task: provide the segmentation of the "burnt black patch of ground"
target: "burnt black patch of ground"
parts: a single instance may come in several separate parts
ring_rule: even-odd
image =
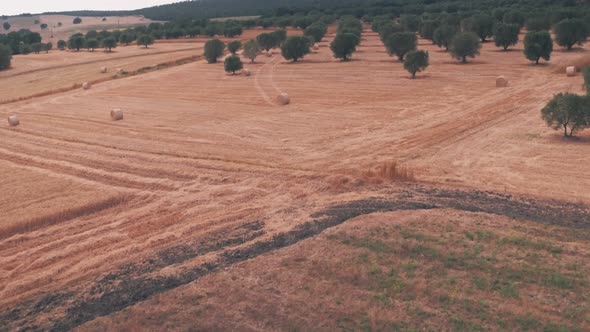
[[[75,296],[57,296],[55,301],[48,301],[44,298],[36,302],[23,303],[7,313],[0,314],[0,318],[9,328],[31,330],[68,330],[101,316],[108,315],[145,300],[154,295],[189,283],[203,276],[236,263],[291,245],[359,216],[377,212],[388,212],[402,210],[419,210],[441,208],[450,208],[464,211],[489,213],[542,223],[578,228],[590,228],[590,209],[584,205],[553,201],[544,201],[480,191],[451,191],[415,186],[393,194],[336,205],[311,215],[312,220],[295,227],[291,230],[277,235],[268,240],[256,241],[263,233],[261,224],[256,223],[216,234],[211,238],[206,239],[187,245],[182,245],[162,251],[154,257],[139,264],[130,264],[101,278],[86,291],[77,292]],[[165,267],[192,259],[200,255],[213,252],[220,252],[219,258],[211,263],[207,263],[171,276],[158,276],[153,273]],[[61,315],[50,322],[39,322],[36,318],[39,314],[51,312],[65,306],[65,315]],[[234,249],[227,248],[250,242],[255,243]],[[70,291],[63,294],[74,294]]]

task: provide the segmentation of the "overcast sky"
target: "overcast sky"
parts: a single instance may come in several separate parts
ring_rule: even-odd
[[[181,1],[179,0],[94,0],[0,0],[0,15],[14,15],[24,13],[38,13],[54,11],[87,10],[123,10],[144,8],[156,5]]]

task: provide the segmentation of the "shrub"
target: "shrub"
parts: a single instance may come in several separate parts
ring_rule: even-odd
[[[12,55],[12,49],[8,46],[6,46],[2,44],[0,44],[0,70],[2,70],[9,69],[11,65]]]
[[[427,51],[418,50],[412,51],[408,53],[404,62],[404,68],[412,74],[412,78],[415,78],[417,72],[421,72],[427,68],[429,64],[429,54]]]
[[[242,54],[247,58],[251,60],[252,63],[254,63],[257,56],[260,51],[260,48],[256,40],[250,40],[244,45],[244,49]]]
[[[535,32],[528,32],[525,37],[524,42],[524,53],[526,58],[538,64],[541,58],[542,58],[548,61],[553,50],[553,42],[550,34],[546,31],[539,31]]]
[[[230,72],[234,75],[236,71],[243,69],[243,64],[241,60],[238,56],[234,55],[230,55],[232,56],[227,57],[224,62],[224,67],[226,72]]]
[[[43,31],[44,30],[48,28],[48,25],[45,23],[44,23],[40,25],[40,27]]]
[[[4,30],[10,30],[11,26],[11,24],[7,22],[4,22],[3,25]]]
[[[358,39],[359,39],[356,35],[349,33],[339,33],[335,38],[330,45],[330,47],[335,57],[341,59],[345,61],[349,60],[350,56],[356,51],[356,47],[358,44]]]
[[[433,36],[433,40],[438,47],[443,47],[448,50],[450,43],[454,37],[458,32],[456,27],[449,25],[442,25],[435,30]]]
[[[385,44],[387,51],[389,55],[395,55],[398,57],[399,61],[403,61],[404,57],[407,53],[416,49],[417,45],[417,38],[414,32],[410,32],[393,33],[387,40]]]
[[[242,43],[239,41],[233,41],[227,44],[228,52],[229,50],[231,54],[235,55],[240,48],[242,47]]]
[[[283,57],[287,60],[293,60],[293,62],[297,62],[298,60],[303,58],[305,55],[310,53],[310,48],[312,44],[311,40],[307,37],[303,36],[293,36],[289,37],[281,47],[281,53]]]
[[[217,39],[213,39],[206,42],[204,49],[204,55],[208,62],[209,63],[216,63],[218,58],[222,55],[225,48],[225,45],[221,40]]]
[[[494,26],[494,42],[497,47],[502,47],[506,51],[509,46],[516,45],[518,41],[519,36],[520,28],[517,24],[505,24],[501,23]]]
[[[563,129],[565,137],[572,137],[576,131],[582,130],[590,125],[590,119],[589,98],[569,93],[559,93],[541,110],[542,118],[546,121],[547,125],[556,130]]]
[[[93,38],[86,40],[86,48],[91,51],[93,51],[100,46],[100,44],[98,40]]]
[[[64,40],[59,40],[57,43],[57,45],[58,49],[64,51],[67,46],[67,42]]]
[[[561,46],[565,47],[570,51],[575,44],[582,45],[588,37],[589,33],[588,28],[583,20],[579,19],[567,19],[560,22],[554,27],[554,31],[556,39],[556,43]]]
[[[481,43],[477,35],[471,32],[461,32],[454,36],[449,47],[450,52],[453,58],[459,59],[462,63],[467,63],[467,57],[475,58],[479,53],[480,55]]]
[[[148,48],[148,46],[154,44],[154,38],[150,35],[145,34],[140,36],[137,39],[137,45],[143,46],[146,48]]]
[[[82,23],[82,19],[79,17],[77,17],[73,19],[73,24],[80,24]]]
[[[116,39],[113,37],[108,37],[103,40],[103,46],[107,52],[111,52],[113,48],[115,48],[118,46],[117,43]]]

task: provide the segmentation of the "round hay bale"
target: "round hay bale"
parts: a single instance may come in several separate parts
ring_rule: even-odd
[[[243,75],[247,77],[251,76],[251,71],[248,69],[243,69],[242,72]]]
[[[122,120],[124,116],[122,111],[119,109],[113,109],[110,114],[112,120],[115,121]]]
[[[123,73],[123,69],[122,68],[118,68],[117,70],[117,74],[122,74]]]
[[[508,86],[508,82],[504,76],[500,76],[496,78],[496,87],[506,87]]]
[[[91,83],[89,82],[84,82],[82,86],[83,89],[85,90],[89,90],[91,87]]]
[[[319,51],[319,46],[316,44],[314,44],[312,48],[312,50],[317,51]]]
[[[101,67],[100,72],[104,74],[105,73],[107,73],[107,67]]]
[[[277,102],[281,105],[286,105],[290,104],[290,98],[288,94],[286,93],[281,93],[281,94],[277,96]]]
[[[566,75],[569,76],[575,76],[576,72],[576,67],[574,66],[570,66],[566,68]]]
[[[8,120],[9,126],[14,127],[19,125],[20,123],[19,119],[17,115],[12,115],[8,117]]]
[[[274,51],[270,50],[266,52],[266,56],[268,57],[272,57],[273,56],[273,52]]]

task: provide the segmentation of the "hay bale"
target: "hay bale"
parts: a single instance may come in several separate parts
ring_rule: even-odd
[[[8,120],[9,126],[14,127],[19,125],[20,123],[19,119],[17,115],[12,115],[8,117]]]
[[[281,93],[281,94],[277,96],[277,102],[281,105],[286,105],[290,104],[290,98],[288,94],[286,93]]]
[[[576,72],[576,67],[574,66],[570,66],[566,68],[566,75],[569,76],[575,76]]]
[[[82,86],[83,89],[85,90],[89,90],[91,87],[91,83],[89,82],[84,82]]]
[[[100,72],[104,74],[105,73],[107,73],[107,67],[101,67]]]
[[[312,48],[313,51],[319,51],[319,46],[316,44],[314,44]]]
[[[110,114],[112,120],[115,121],[122,120],[124,116],[122,111],[119,109],[113,109]]]
[[[268,57],[272,57],[273,56],[273,52],[274,51],[270,50],[266,52],[266,56]]]
[[[118,68],[117,70],[117,74],[122,74],[124,70],[122,68]]]
[[[250,76],[251,76],[251,71],[248,69],[243,69],[242,72],[243,75],[247,77]]]
[[[508,86],[508,82],[507,80],[504,76],[500,76],[496,78],[496,87],[506,87]]]

